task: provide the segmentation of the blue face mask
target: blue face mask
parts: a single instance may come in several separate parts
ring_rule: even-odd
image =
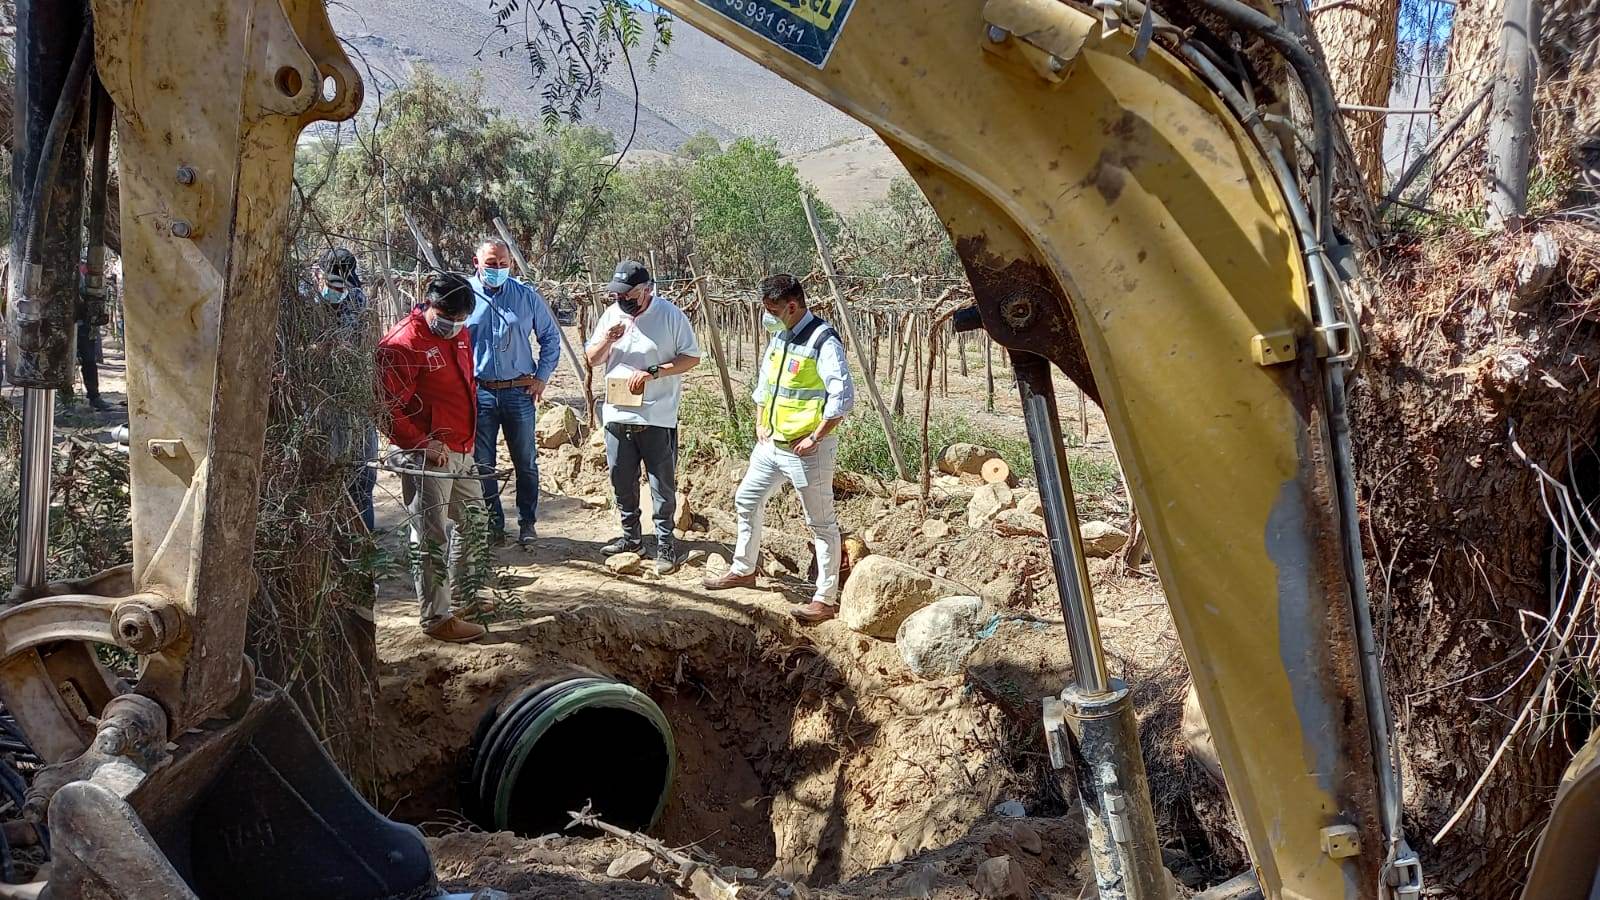
[[[325,285],[321,288],[320,293],[323,300],[330,303],[342,303],[346,296],[345,291],[340,291],[329,286]]]
[[[483,281],[485,285],[492,288],[496,288],[501,286],[509,279],[510,267],[502,268],[497,268],[485,267],[483,270]]]

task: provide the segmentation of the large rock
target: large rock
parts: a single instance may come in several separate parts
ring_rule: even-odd
[[[969,443],[954,443],[945,448],[940,454],[937,464],[939,471],[953,475],[981,475],[984,464],[990,460],[1000,458],[999,452],[992,448]]]
[[[912,672],[920,677],[930,679],[959,674],[963,669],[965,661],[979,642],[979,633],[993,615],[977,596],[957,596],[939,600],[910,614],[899,626],[895,639],[897,650]]]
[[[627,851],[612,861],[607,870],[607,876],[611,878],[635,880],[640,880],[649,876],[654,866],[654,856],[641,848]]]
[[[637,574],[643,570],[643,558],[639,553],[631,552],[624,552],[613,555],[606,559],[604,564],[607,569],[618,575],[628,575]]]
[[[855,564],[841,594],[839,620],[852,630],[879,638],[893,638],[902,622],[911,614],[942,597],[971,595],[972,591],[962,586],[934,576],[883,555],[869,555]]]
[[[1014,508],[1024,513],[1040,516],[1044,516],[1044,509],[1039,492],[1035,489],[1013,489]]]
[[[558,449],[554,463],[550,470],[553,478],[558,485],[568,485],[576,482],[581,474],[584,457],[582,451],[570,444],[563,444]]]
[[[693,512],[688,493],[681,490],[676,493],[675,501],[676,501],[673,524],[675,530],[686,532],[693,530],[694,523],[693,518]]]
[[[973,882],[973,887],[979,897],[985,900],[1029,900],[1031,894],[1027,877],[1020,864],[1009,855],[989,858],[980,866]]]
[[[1090,558],[1104,558],[1110,556],[1122,548],[1130,538],[1126,531],[1108,523],[1099,521],[1090,521],[1079,526],[1083,542],[1085,555]]]
[[[581,431],[581,426],[573,409],[565,404],[552,404],[538,419],[535,430],[538,447],[546,449],[552,449],[568,444],[576,443]]]
[[[1013,493],[1009,487],[1003,484],[987,484],[975,490],[967,508],[967,518],[969,527],[976,529],[986,526],[990,522],[1003,510],[1012,508],[1014,504]]]
[[[993,523],[996,532],[1005,536],[1037,537],[1045,534],[1046,526],[1045,521],[1041,516],[1016,509],[1006,509],[999,512]]]

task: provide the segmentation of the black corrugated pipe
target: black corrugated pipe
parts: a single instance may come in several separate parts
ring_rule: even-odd
[[[627,684],[597,674],[570,674],[536,679],[515,690],[487,712],[474,732],[459,786],[464,814],[484,828],[534,836],[565,831],[573,812],[588,808],[606,823],[638,832],[648,829],[660,818],[671,792],[677,761],[675,741],[665,715],[649,697]]]

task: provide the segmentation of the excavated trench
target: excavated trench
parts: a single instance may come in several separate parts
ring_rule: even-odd
[[[1002,799],[1024,796],[1003,711],[959,684],[910,680],[888,644],[837,630],[812,644],[777,611],[721,605],[640,607],[594,604],[566,611],[559,626],[510,630],[490,645],[385,649],[378,754],[379,806],[434,833],[465,825],[532,836],[564,832],[573,812],[589,807],[611,825],[647,832],[670,845],[694,845],[724,863],[825,885],[961,840]]]

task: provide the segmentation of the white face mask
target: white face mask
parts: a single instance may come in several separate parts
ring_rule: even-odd
[[[777,334],[787,329],[782,320],[771,314],[764,312],[762,319],[763,326],[768,333]]]

